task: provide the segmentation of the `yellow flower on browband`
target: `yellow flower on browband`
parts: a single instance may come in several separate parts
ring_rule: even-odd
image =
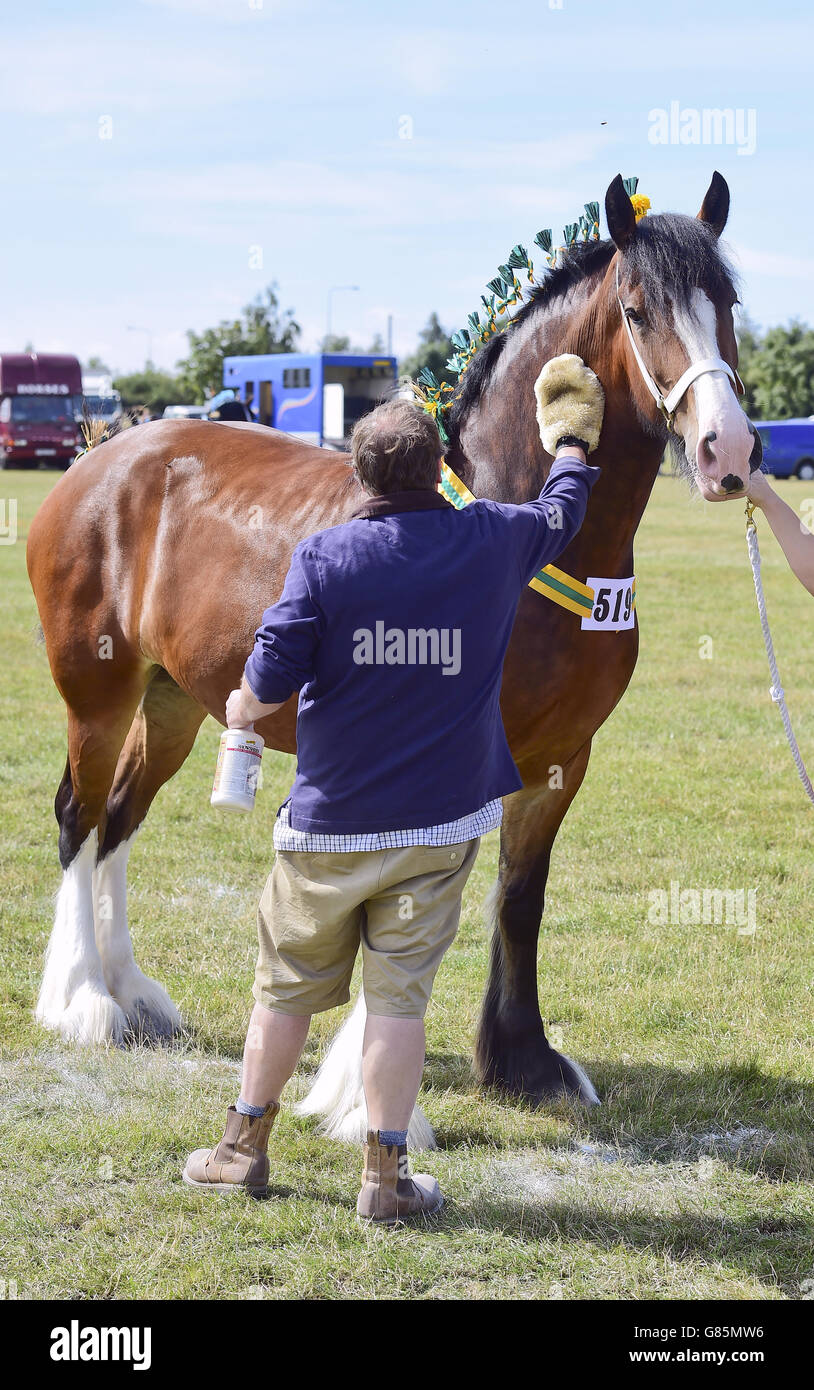
[[[650,209],[651,205],[650,199],[645,195],[634,193],[631,197],[631,202],[634,209],[636,223],[647,214]]]

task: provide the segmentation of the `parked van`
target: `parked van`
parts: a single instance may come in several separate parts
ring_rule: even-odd
[[[120,392],[113,387],[112,377],[108,374],[84,374],[83,379],[83,401],[79,421],[80,427],[86,415],[91,419],[103,421],[108,427],[118,426],[122,422],[123,410]]]
[[[31,467],[43,462],[52,462],[65,468],[72,462],[82,444],[76,416],[81,412],[82,385],[80,364],[75,357],[58,354],[38,354],[0,353],[0,467]]]
[[[205,406],[177,404],[179,405],[169,405],[164,408],[162,419],[205,419],[207,414]]]
[[[806,481],[814,480],[814,417],[779,421],[753,422],[760,435],[763,446],[763,460],[766,471],[778,478],[796,477]]]

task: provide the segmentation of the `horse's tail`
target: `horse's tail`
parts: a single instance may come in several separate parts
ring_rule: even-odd
[[[302,1115],[318,1115],[323,1117],[320,1130],[328,1137],[351,1143],[364,1141],[367,1131],[367,1113],[362,1082],[362,1046],[367,1015],[364,996],[360,995],[355,1008],[334,1038],[307,1096],[295,1106],[295,1113]],[[408,1142],[413,1150],[436,1148],[432,1127],[420,1107],[416,1106],[409,1125]]]

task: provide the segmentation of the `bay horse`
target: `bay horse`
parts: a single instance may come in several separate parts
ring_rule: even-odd
[[[181,1023],[164,989],[136,966],[127,925],[126,870],[133,839],[160,787],[182,766],[207,711],[223,723],[226,695],[237,686],[262,612],[279,595],[294,544],[314,531],[346,521],[362,497],[347,457],[251,424],[169,421],[135,427],[90,450],[54,487],[30,526],[27,556],[53,678],[68,708],[68,758],[55,801],[63,875],[36,1013],[41,1024],[79,1042],[121,1041],[129,1035],[171,1035]],[[742,498],[750,469],[759,463],[759,439],[736,400],[735,284],[718,243],[730,208],[727,184],[716,172],[696,218],[673,214],[650,216],[639,222],[619,176],[608,188],[605,205],[609,239],[571,247],[505,330],[478,351],[466,373],[449,415],[447,463],[477,497],[517,503],[537,496],[552,462],[539,441],[532,386],[545,361],[560,353],[576,352],[595,370],[605,388],[606,410],[596,462],[603,467],[581,531],[557,562],[569,576],[632,576],[635,534],[669,438],[705,499]],[[583,631],[576,615],[528,589],[519,604],[503,677],[502,711],[508,739],[525,786],[505,801],[489,973],[476,1047],[476,1071],[483,1082],[539,1102],[563,1092],[589,1103],[597,1098],[583,1069],[548,1045],[537,1000],[537,943],[552,844],[587,769],[592,738],[622,696],[636,664],[639,626],[617,632]],[[257,726],[268,748],[295,752],[296,696]]]

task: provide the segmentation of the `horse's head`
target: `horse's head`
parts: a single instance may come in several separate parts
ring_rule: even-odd
[[[672,444],[683,443],[684,460],[703,497],[710,502],[742,497],[750,474],[761,462],[760,439],[736,399],[743,388],[737,375],[737,351],[732,312],[737,296],[733,275],[718,245],[730,208],[727,182],[715,172],[697,218],[670,214],[649,216],[638,222],[621,178],[617,175],[606,195],[606,217],[610,235],[619,252],[610,267],[613,309],[618,315],[618,343],[638,412],[648,424],[658,428],[659,416],[667,424]]]

